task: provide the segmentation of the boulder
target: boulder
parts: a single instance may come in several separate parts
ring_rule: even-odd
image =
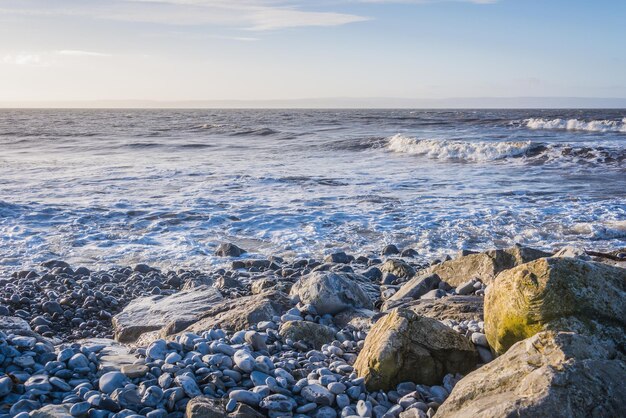
[[[134,300],[120,313],[113,317],[113,324],[116,340],[126,343],[130,343],[136,341],[142,333],[153,331],[161,329],[167,324],[173,321],[186,321],[196,319],[213,304],[223,299],[221,293],[215,288],[208,286],[203,286],[192,290],[182,291],[169,296],[159,295],[139,298]]]
[[[336,332],[331,328],[327,326],[308,321],[288,321],[283,324],[280,329],[280,334],[284,339],[289,338],[295,341],[302,340],[316,349],[320,349],[325,344],[332,342],[335,338]]]
[[[188,323],[170,323],[160,335],[164,338],[184,331],[198,333],[216,327],[220,327],[228,331],[234,332],[250,328],[251,326],[263,321],[271,321],[273,317],[281,315],[293,306],[286,294],[275,290],[271,290],[260,294],[225,300],[207,307],[200,318]]]
[[[626,386],[624,380],[626,365],[607,349],[589,337],[571,333],[541,332],[526,340],[516,343],[503,355],[466,376],[457,383],[452,392],[436,413],[436,418],[457,418],[526,417],[531,418],[576,417],[626,417]]]
[[[427,274],[423,275],[419,275],[413,278],[401,286],[399,290],[394,295],[389,298],[389,300],[411,299],[418,299],[425,294],[438,286],[441,280],[436,274]]]
[[[272,289],[278,290],[282,292],[289,293],[292,285],[292,282],[285,280],[279,280],[267,278],[263,278],[258,280],[253,281],[251,285],[251,293],[255,294],[259,294]]]
[[[406,262],[402,260],[398,259],[389,259],[379,267],[379,268],[382,273],[390,273],[397,277],[402,278],[411,278],[416,274],[415,269]]]
[[[470,254],[432,266],[430,272],[438,275],[440,279],[456,287],[474,278],[478,278],[482,282],[486,284],[490,284],[498,273],[503,271],[539,258],[551,256],[549,254],[542,251],[526,247],[518,246],[502,250],[492,250],[480,253]]]
[[[99,368],[100,372],[104,373],[112,371],[120,371],[125,366],[135,364],[137,357],[131,353],[130,347],[119,343],[112,339],[98,338],[82,339],[78,341],[82,346],[87,348],[91,351],[97,352]]]
[[[483,321],[483,311],[484,301],[482,297],[478,296],[465,296],[455,295],[446,297],[439,299],[422,299],[411,301],[388,301],[384,306],[385,311],[395,308],[405,308],[411,310],[419,315],[440,320],[444,320],[449,319],[457,321],[475,320],[479,321]]]
[[[362,290],[357,281],[353,280],[352,276],[358,275],[347,273],[341,273],[326,271],[318,271],[310,274],[299,279],[293,286],[290,293],[291,296],[297,296],[303,304],[311,304],[320,315],[329,314],[335,314],[350,308],[363,308],[372,309],[373,305],[369,296]]]
[[[542,258],[506,271],[500,274],[495,282],[489,287],[485,297],[485,329],[490,346],[499,354],[503,353],[516,342],[523,340],[543,330],[568,331],[591,334],[612,341],[624,351],[626,344],[624,329],[626,325],[626,269],[572,258]]]
[[[449,373],[458,373],[465,374],[474,368],[478,361],[478,354],[474,346],[468,339],[434,319],[420,316],[409,310],[403,309],[395,309],[375,323],[366,339],[364,346],[358,357],[354,366],[359,376],[365,378],[365,384],[370,391],[394,389],[400,382],[411,381],[419,384],[434,385],[441,384],[443,377]]]

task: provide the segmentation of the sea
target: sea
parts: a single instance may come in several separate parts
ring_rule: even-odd
[[[219,242],[232,242],[248,250],[250,257],[282,256],[287,258],[318,257],[341,250],[357,255],[378,253],[386,243],[416,250],[425,261],[453,254],[463,248],[476,250],[520,244],[551,250],[570,244],[603,251],[626,246],[626,110],[211,110],[82,110],[0,110],[0,275],[35,267],[49,259],[63,259],[75,267],[102,268],[143,263],[165,269],[207,269],[230,261],[213,255]]]

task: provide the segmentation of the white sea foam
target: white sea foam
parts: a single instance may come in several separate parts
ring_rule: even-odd
[[[459,141],[424,139],[419,139],[399,134],[397,134],[389,138],[387,146],[389,150],[400,153],[404,153],[414,155],[423,155],[433,159],[450,160],[460,160],[476,162],[491,161],[502,159],[509,157],[515,157],[524,155],[536,145],[529,141],[480,142]]]
[[[620,121],[616,120],[596,120],[586,121],[575,119],[553,119],[531,118],[524,121],[527,127],[531,129],[551,129],[575,131],[604,132],[626,132],[626,118],[624,118]]]

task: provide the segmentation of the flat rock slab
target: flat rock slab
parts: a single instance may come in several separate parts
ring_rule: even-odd
[[[69,411],[71,406],[72,405],[67,404],[63,405],[47,405],[37,410],[31,412],[29,417],[36,418],[73,418]]]
[[[279,291],[271,290],[260,294],[225,300],[216,303],[206,309],[201,317],[195,321],[172,323],[161,333],[162,338],[176,334],[185,330],[191,332],[200,332],[218,326],[228,331],[233,332],[246,329],[263,321],[271,321],[274,316],[279,316],[293,306],[287,295]]]
[[[99,370],[104,373],[112,371],[121,371],[123,367],[135,364],[138,359],[135,355],[130,353],[130,347],[129,347],[111,339],[97,338],[90,339],[80,340],[78,342],[85,347],[91,350],[96,351],[100,362]]]
[[[411,301],[387,301],[384,306],[385,311],[395,308],[405,308],[411,310],[419,315],[440,320],[444,320],[449,319],[459,321],[472,320],[483,321],[484,303],[484,299],[479,296],[458,296],[454,295],[438,299],[423,299]]]
[[[223,300],[221,293],[215,288],[208,286],[202,286],[197,288],[180,292],[169,296],[158,295],[140,298],[133,301],[120,313],[113,318],[113,324],[116,340],[127,343],[131,343],[137,340],[143,333],[162,329],[169,323],[176,321],[191,321],[198,318],[214,304]]]

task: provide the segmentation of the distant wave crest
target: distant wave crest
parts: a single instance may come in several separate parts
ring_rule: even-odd
[[[392,151],[414,155],[422,155],[433,159],[450,160],[459,160],[480,162],[481,161],[492,161],[512,157],[518,157],[530,153],[539,146],[529,141],[501,142],[478,142],[419,139],[399,134],[397,134],[389,138],[387,148]]]
[[[532,129],[551,129],[577,131],[600,132],[622,132],[626,133],[626,118],[624,118],[620,121],[616,120],[597,120],[585,121],[577,119],[553,119],[532,118],[524,120],[526,127]]]

